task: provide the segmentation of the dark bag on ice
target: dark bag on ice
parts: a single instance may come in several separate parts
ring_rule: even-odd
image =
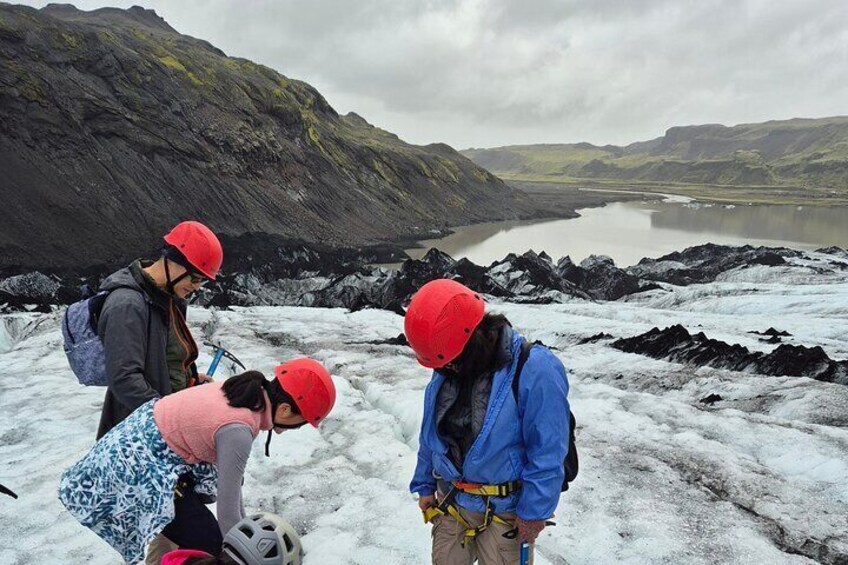
[[[107,386],[107,382],[104,347],[97,331],[99,319],[103,306],[111,290],[94,293],[89,286],[85,285],[81,289],[83,298],[69,306],[64,315],[62,323],[63,347],[72,370],[80,383],[87,386]],[[119,288],[134,288],[128,286]]]
[[[576,422],[573,412],[569,411],[569,415],[570,423],[569,428],[570,432],[568,452],[563,463],[564,471],[564,478],[561,491],[567,491],[570,483],[577,477],[579,466],[578,455],[575,440],[575,432]],[[518,401],[518,390],[521,373],[532,348],[537,345],[544,347],[542,343],[537,341],[532,343],[525,341],[518,359],[515,375],[512,382],[512,389],[516,404]]]

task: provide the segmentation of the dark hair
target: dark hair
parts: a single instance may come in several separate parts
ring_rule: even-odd
[[[265,410],[266,405],[264,392],[270,384],[262,373],[258,371],[251,370],[232,377],[225,381],[222,388],[230,406],[238,408],[247,408],[253,411],[261,412]]]
[[[271,402],[272,416],[278,405],[285,403],[289,404],[293,413],[299,415],[300,411],[293,399],[281,386],[277,378],[269,382],[260,371],[247,371],[241,374],[231,377],[224,382],[223,390],[230,406],[238,408],[247,408],[253,411],[261,412],[266,409],[265,396],[262,392],[266,392]]]
[[[505,315],[496,313],[486,313],[474,332],[489,333],[493,337],[497,337],[503,327],[511,325]]]
[[[490,370],[495,362],[495,350],[502,328],[511,325],[505,316],[501,314],[487,313],[472,334],[462,352],[452,363],[458,367],[456,373],[461,375],[474,376],[484,372]]]
[[[174,246],[167,243],[161,250],[161,257],[178,264],[190,271],[194,271],[195,269],[181,251]]]
[[[293,414],[300,415],[301,413],[292,396],[284,390],[277,379],[275,379],[269,383],[267,391],[273,407],[274,409],[281,404],[285,403],[289,405]]]

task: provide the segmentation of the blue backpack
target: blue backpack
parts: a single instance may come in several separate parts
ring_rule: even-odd
[[[105,354],[103,344],[97,332],[98,323],[103,306],[111,291],[120,288],[138,289],[128,286],[119,286],[114,289],[95,293],[86,285],[81,288],[83,298],[69,306],[64,315],[62,323],[63,347],[71,368],[80,383],[86,386],[108,386],[108,381],[106,373]]]

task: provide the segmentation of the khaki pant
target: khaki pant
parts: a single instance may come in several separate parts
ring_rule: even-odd
[[[481,565],[518,565],[520,556],[520,544],[514,539],[507,539],[501,536],[513,527],[493,522],[472,541],[468,542],[464,548],[461,544],[465,530],[462,525],[449,515],[435,517],[432,528],[432,565],[471,565],[476,561]],[[476,528],[483,520],[483,514],[468,511],[459,508],[461,516]],[[514,520],[514,516],[505,515],[500,517],[508,521]],[[533,546],[531,545],[529,564],[533,563]]]
[[[163,557],[168,552],[178,549],[177,545],[173,543],[166,537],[162,534],[159,534],[150,542],[145,560],[145,565],[160,565]]]

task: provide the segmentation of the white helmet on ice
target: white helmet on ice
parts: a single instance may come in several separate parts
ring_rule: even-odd
[[[224,537],[223,550],[231,557],[243,565],[301,565],[303,552],[299,536],[289,523],[272,513],[262,512],[247,517],[238,522]]]

